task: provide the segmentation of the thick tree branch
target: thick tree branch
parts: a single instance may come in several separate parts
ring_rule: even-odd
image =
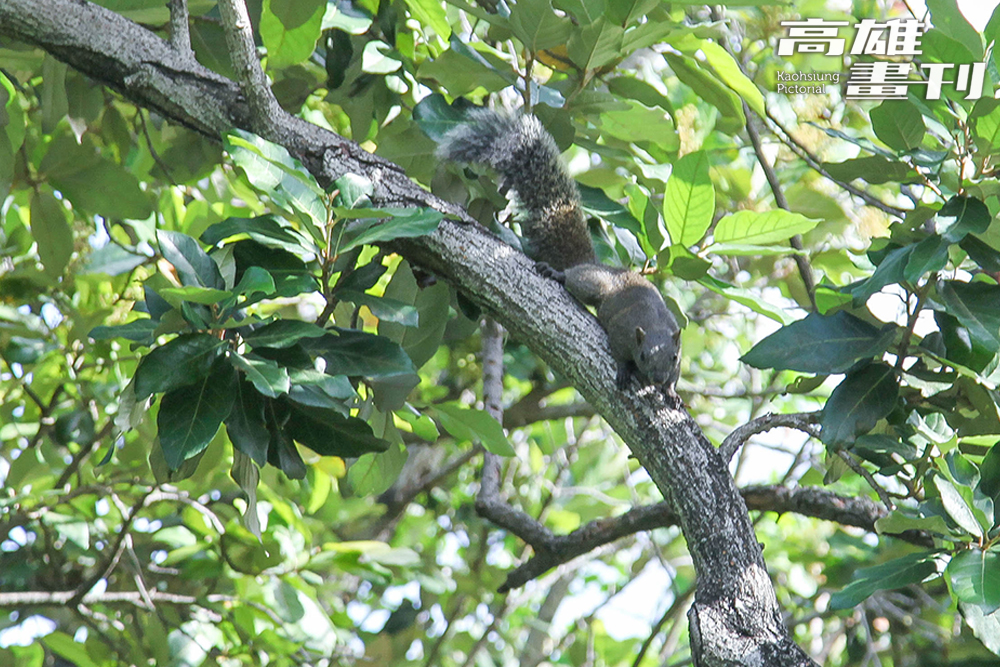
[[[479,226],[445,220],[432,235],[393,242],[391,249],[451,282],[576,387],[623,439],[676,511],[698,575],[696,599],[689,613],[693,653],[698,665],[806,665],[815,664],[788,637],[745,505],[721,457],[674,394],[653,386],[618,392],[614,383],[615,371],[606,336],[596,321],[556,284],[537,275],[530,261]],[[165,41],[114,13],[82,0],[4,0],[0,5],[0,34],[37,45],[139,104],[214,138],[235,126],[258,132],[235,83],[182,59]],[[373,203],[377,206],[430,206],[472,222],[462,210],[435,197],[408,179],[401,168],[366,152],[352,142],[294,117],[281,118],[282,143],[325,185],[347,172],[362,174],[374,183]]]
[[[510,572],[502,587],[502,591],[521,587],[550,569],[607,544],[637,532],[678,525],[678,517],[666,502],[634,508],[617,517],[595,520],[565,535],[554,535],[531,517],[508,522],[505,528],[532,546],[536,554]],[[740,490],[748,509],[763,512],[794,513],[875,532],[875,521],[888,515],[888,510],[867,498],[844,496],[815,487],[794,488],[764,485],[745,487]],[[894,536],[907,542],[926,547],[933,547],[933,539],[929,534],[919,531],[908,531]]]

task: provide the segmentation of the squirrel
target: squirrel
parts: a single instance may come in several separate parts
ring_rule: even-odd
[[[676,382],[679,372],[680,328],[656,287],[638,273],[598,263],[581,205],[579,190],[561,162],[559,150],[554,140],[535,116],[511,115],[480,107],[467,113],[466,122],[450,130],[442,138],[436,154],[453,162],[488,165],[502,175],[501,188],[515,191],[517,208],[524,214],[521,225],[526,242],[525,247],[541,274],[561,282],[570,293],[582,303],[596,307],[598,320],[607,333],[617,367],[616,386],[623,390],[637,373],[653,384],[671,386]]]

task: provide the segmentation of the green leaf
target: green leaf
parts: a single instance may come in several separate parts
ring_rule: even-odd
[[[259,191],[269,196],[275,204],[292,213],[305,225],[307,231],[321,247],[324,243],[323,230],[326,224],[325,194],[312,177],[297,160],[293,159],[285,148],[250,133],[239,130],[234,130],[226,134],[223,144],[237,166],[243,170],[249,183]]]
[[[422,99],[413,109],[413,119],[428,137],[439,143],[448,132],[466,122],[465,115],[459,108],[450,105],[445,97],[437,92]]]
[[[257,507],[257,497],[256,492],[259,484],[260,474],[252,459],[237,448],[233,453],[233,464],[231,468],[230,475],[239,486],[246,496],[246,508],[241,517],[243,525],[248,531],[260,540],[262,536]]]
[[[927,0],[926,7],[930,10],[934,27],[948,37],[962,44],[970,50],[974,61],[983,61],[983,50],[982,39],[978,32],[966,19],[957,5],[956,0]]]
[[[404,0],[411,14],[418,19],[421,25],[429,26],[444,41],[449,40],[452,32],[451,26],[447,18],[444,3],[437,0]]]
[[[227,342],[206,334],[196,333],[181,335],[153,350],[141,360],[135,374],[135,390],[137,399],[142,401],[154,393],[170,391],[196,382],[204,378],[209,372]]]
[[[87,335],[96,340],[106,340],[121,337],[135,342],[146,343],[151,342],[153,333],[160,326],[156,321],[149,319],[139,319],[122,325],[100,326],[94,327]]]
[[[217,264],[204,251],[195,239],[183,233],[164,230],[158,230],[157,238],[162,256],[175,268],[183,286],[198,286],[221,290],[225,290],[225,283]]]
[[[968,504],[960,492],[951,481],[940,475],[936,475],[933,480],[935,487],[939,493],[944,507],[948,514],[963,530],[976,537],[983,537],[983,530],[976,518],[972,508]]]
[[[336,296],[341,299],[355,304],[367,306],[373,315],[381,321],[393,322],[408,327],[416,327],[419,323],[419,315],[417,309],[410,305],[394,299],[372,295],[366,293],[343,289],[336,292]]]
[[[311,369],[300,369],[289,373],[291,384],[289,391],[289,398],[298,403],[315,407],[336,409],[342,411],[347,416],[345,401],[356,398],[357,392],[346,377],[342,375],[333,376]]]
[[[939,271],[947,264],[949,241],[941,236],[934,234],[917,243],[913,248],[905,268],[903,278],[911,284],[915,284],[925,275]]]
[[[280,469],[291,479],[303,479],[307,471],[306,466],[288,430],[288,425],[291,414],[286,399],[266,401],[265,408],[265,420],[270,436],[268,448],[268,463]]]
[[[636,101],[646,107],[653,108],[658,107],[672,115],[674,110],[673,106],[669,99],[650,84],[636,77],[622,75],[607,81],[609,91],[620,97]]]
[[[514,34],[522,43],[529,52],[534,53],[565,44],[572,33],[573,27],[568,17],[560,17],[553,10],[550,0],[526,0],[515,4],[510,8],[509,25]]]
[[[951,535],[951,530],[943,517],[937,515],[921,516],[911,516],[898,509],[888,516],[876,520],[875,525],[876,531],[880,534],[896,535],[912,530],[921,530],[936,533],[943,536]]]
[[[1000,440],[990,448],[979,467],[980,479],[978,486],[978,490],[982,492],[985,496],[994,500],[995,506],[1000,504]]]
[[[700,98],[717,109],[725,119],[729,120],[734,126],[745,127],[746,120],[740,99],[732,90],[713,75],[703,69],[698,61],[693,58],[665,52],[664,56],[680,81],[696,92]]]
[[[959,603],[959,607],[966,622],[972,630],[977,639],[988,649],[996,655],[1000,656],[1000,614],[990,613],[975,604]]]
[[[202,242],[212,246],[228,238],[239,235],[244,235],[265,246],[279,248],[295,254],[315,253],[315,246],[287,223],[273,214],[250,218],[230,217],[207,228],[199,237]]]
[[[426,235],[436,230],[443,218],[443,214],[432,209],[420,208],[409,208],[407,209],[384,209],[393,216],[378,224],[359,225],[359,231],[351,230],[345,232],[343,242],[338,249],[340,253],[344,253],[354,248],[379,242],[392,240],[400,238],[410,238]]]
[[[501,425],[490,415],[484,411],[464,407],[458,403],[453,402],[435,405],[434,410],[443,428],[459,441],[477,440],[489,451],[500,456],[514,456],[515,452],[504,433]]]
[[[948,313],[957,318],[968,331],[973,341],[984,347],[994,354],[1000,349],[1000,308],[996,308],[1000,300],[1000,286],[978,282],[970,284],[958,281],[940,281],[938,285],[938,292],[943,299]]]
[[[278,320],[253,331],[245,336],[246,342],[255,348],[261,347],[272,348],[286,348],[294,345],[304,338],[318,338],[330,335],[329,331],[312,323],[299,320]]]
[[[369,74],[382,75],[393,73],[403,67],[398,55],[395,55],[391,46],[382,41],[372,39],[365,44],[362,55],[362,71]]]
[[[672,244],[691,246],[700,241],[711,224],[715,209],[715,190],[709,175],[709,164],[708,153],[703,150],[684,156],[675,164],[664,195],[664,219]]]
[[[263,0],[259,28],[260,36],[267,50],[268,69],[275,69],[297,64],[307,59],[314,51],[321,32],[322,24],[327,4],[326,0]]]
[[[157,421],[158,435],[164,458],[170,470],[177,470],[187,460],[203,451],[218,431],[224,419],[230,414],[235,398],[236,372],[222,359],[216,361],[211,373],[194,384],[174,389],[166,393],[161,400]]]
[[[777,209],[761,212],[743,210],[720,219],[713,233],[713,242],[718,243],[765,245],[786,240],[796,235],[805,233],[813,229],[820,221],[807,218],[799,214]]]
[[[908,100],[886,100],[870,111],[873,131],[877,137],[890,147],[898,151],[904,151],[919,147],[926,133],[926,127],[922,115],[916,105]]]
[[[679,145],[678,132],[671,118],[660,111],[648,108],[638,103],[629,102],[626,109],[611,109],[601,113],[599,129],[603,135],[629,142],[643,144],[647,142],[651,143],[661,150],[666,151],[676,150]]]
[[[879,264],[874,273],[868,278],[850,287],[850,291],[855,305],[860,306],[866,303],[871,296],[879,291],[885,286],[901,282],[905,279],[905,272],[914,250],[915,246],[909,245],[904,247],[894,248],[888,252]]]
[[[389,443],[375,436],[366,421],[353,417],[345,417],[335,410],[326,409],[296,404],[289,404],[290,417],[286,426],[287,432],[292,438],[323,456],[337,456],[343,458],[357,457],[369,452],[383,452],[389,447]]]
[[[622,44],[624,33],[624,28],[613,24],[604,17],[600,17],[590,24],[574,30],[567,43],[567,52],[572,61],[580,68],[586,72],[606,66],[622,58]]]
[[[263,245],[251,240],[242,240],[231,245],[237,268],[236,279],[241,280],[245,271],[252,267],[258,267],[268,272],[275,284],[274,297],[291,297],[303,293],[312,292],[318,290],[318,284],[303,261],[288,251]]]
[[[178,308],[182,302],[187,302],[196,303],[204,305],[210,305],[218,303],[231,296],[230,292],[223,290],[204,287],[196,285],[190,285],[182,287],[169,287],[160,289],[159,293],[167,302]]]
[[[1000,102],[993,100],[981,100],[975,107],[973,116],[971,118],[973,132],[978,148],[985,153],[990,154],[1000,152]]]
[[[121,275],[150,260],[147,256],[140,253],[131,252],[114,243],[108,243],[90,254],[84,267],[78,271],[82,274],[90,274],[101,273],[111,276]]]
[[[289,391],[290,387],[290,381],[287,369],[279,366],[275,361],[253,357],[245,357],[232,351],[228,357],[234,368],[244,373],[246,377],[262,395],[274,398]]]
[[[106,159],[98,153],[92,136],[85,135],[82,142],[78,143],[72,132],[66,132],[59,135],[49,143],[48,150],[39,167],[38,177],[45,179],[78,209],[113,219],[131,219],[142,220],[148,218],[153,212],[149,196],[141,189],[138,179],[121,165]]]
[[[937,231],[941,234],[951,243],[957,243],[963,240],[966,235],[970,233],[980,234],[987,230],[992,220],[992,215],[987,207],[981,200],[971,197],[956,195],[947,201],[937,214],[936,219]]]
[[[90,658],[84,644],[76,642],[70,635],[57,631],[42,637],[41,641],[49,650],[77,667],[101,667]]]
[[[364,454],[348,468],[347,477],[354,492],[360,496],[377,496],[389,489],[398,478],[407,459],[407,454],[398,443],[388,448],[385,452],[377,454],[373,453]]]
[[[909,183],[920,177],[908,164],[877,155],[850,159],[836,163],[822,162],[822,167],[834,179],[848,183],[859,178],[871,184],[882,184],[891,182],[900,183]]]
[[[261,467],[266,464],[270,437],[264,414],[264,400],[248,381],[240,379],[234,385],[234,403],[230,413],[225,420],[228,435],[235,449],[250,457]]]
[[[72,254],[74,241],[72,229],[67,219],[67,212],[64,205],[49,190],[41,189],[32,194],[30,209],[30,217],[31,233],[37,245],[38,254],[47,276],[56,279],[63,274]]]
[[[435,58],[424,60],[417,70],[417,78],[422,81],[431,80],[441,84],[454,95],[465,95],[481,87],[492,92],[501,90],[511,84],[509,73],[499,71],[474,50],[453,39],[451,48]],[[429,131],[426,124],[428,107],[432,107],[436,104],[425,97],[417,106],[424,105],[421,111],[424,115],[418,116],[416,108],[412,117],[418,121],[419,127],[433,139],[441,139]]]
[[[763,95],[757,87],[743,72],[733,56],[717,43],[706,40],[700,40],[697,47],[704,55],[708,64],[719,78],[741,98],[746,102],[750,109],[762,118],[766,117]]]
[[[412,362],[399,345],[382,336],[377,336],[354,330],[336,328],[338,335],[328,334],[320,338],[303,339],[301,343],[309,351],[322,357],[326,362],[326,373],[333,375],[344,375],[349,377],[386,378],[399,375],[416,375]]]
[[[991,614],[1000,608],[1000,554],[990,551],[981,551],[977,549],[970,549],[959,553],[953,557],[947,568],[947,572],[955,595],[961,602],[977,605],[986,613]]]
[[[880,362],[869,364],[858,370],[850,372],[832,393],[822,411],[820,439],[829,446],[849,446],[854,442],[857,435],[869,432],[879,420],[888,415],[895,406],[899,391],[898,382],[894,369],[889,365]]]
[[[710,276],[705,276],[698,278],[698,282],[715,293],[742,305],[757,313],[769,318],[783,325],[789,325],[792,321],[792,316],[786,309],[780,308],[769,303],[764,299],[760,297],[757,291],[736,287]]]
[[[888,325],[881,330],[844,311],[839,311],[831,316],[827,316],[811,313],[804,319],[785,326],[761,341],[742,357],[742,361],[754,367],[828,374],[844,372],[860,360],[879,356],[887,349],[893,338],[894,326]]]
[[[982,268],[989,273],[1000,273],[1000,253],[992,246],[984,242],[977,237],[970,234],[960,241],[960,246],[968,255],[970,259]]]
[[[854,580],[842,590],[834,593],[830,598],[830,609],[846,609],[857,605],[879,590],[890,590],[921,582],[941,572],[944,564],[941,553],[932,551],[910,554],[876,566],[860,569],[855,573]]]
[[[451,300],[449,287],[442,282],[427,288],[419,289],[409,264],[405,261],[400,263],[385,290],[385,295],[403,303],[413,304],[418,313],[419,324],[416,328],[390,321],[379,321],[378,333],[398,343],[417,368],[421,367],[434,355],[442,341],[444,332],[448,322],[448,313]]]

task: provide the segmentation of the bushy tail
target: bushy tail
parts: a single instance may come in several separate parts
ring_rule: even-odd
[[[579,205],[579,194],[575,184],[562,165],[557,144],[536,117],[527,115],[512,115],[484,108],[467,112],[467,122],[449,131],[443,138],[437,152],[440,157],[456,162],[488,165],[503,176],[503,186],[514,190],[523,209],[532,216],[545,216],[545,212]]]

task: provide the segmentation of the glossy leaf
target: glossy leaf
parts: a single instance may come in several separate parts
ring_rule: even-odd
[[[785,326],[761,341],[742,357],[742,361],[757,368],[771,368],[813,373],[842,373],[860,360],[876,357],[886,350],[893,337],[893,327],[887,327],[881,330],[844,311],[839,311],[830,317],[811,313],[804,319]]]
[[[290,320],[278,320],[259,328],[245,335],[245,341],[253,347],[286,348],[295,344],[304,339],[318,338],[330,335],[329,331],[310,322]]]
[[[559,16],[553,11],[550,0],[529,0],[513,5],[510,10],[509,23],[515,35],[529,52],[537,52],[541,50],[565,44],[572,30],[572,26],[568,18]]]
[[[216,263],[204,251],[195,239],[185,234],[161,229],[157,234],[160,250],[164,258],[173,265],[181,281],[184,286],[197,286],[220,290],[225,290],[225,282]]]
[[[290,385],[289,375],[286,369],[278,365],[275,361],[253,357],[245,357],[232,351],[227,357],[234,368],[243,373],[258,391],[265,396],[274,398],[289,391]]]
[[[235,395],[232,410],[225,420],[228,435],[234,447],[262,467],[266,464],[270,435],[265,421],[264,400],[251,383],[243,379],[239,379],[234,386]]]
[[[937,231],[951,243],[958,243],[967,235],[971,233],[979,234],[987,230],[993,217],[986,205],[980,200],[972,197],[956,196],[948,200],[937,214]]]
[[[369,452],[383,452],[388,448],[389,443],[375,436],[367,422],[355,417],[345,417],[337,411],[309,406],[293,404],[289,406],[290,417],[286,426],[288,434],[297,441],[323,456],[338,456],[342,458],[357,457]]]
[[[970,549],[959,553],[953,557],[948,566],[947,571],[955,595],[961,602],[977,605],[986,613],[992,613],[1000,608],[1000,553]]]
[[[357,231],[352,230],[345,233],[343,242],[339,247],[339,252],[344,253],[354,248],[400,238],[410,238],[428,234],[436,230],[444,215],[436,210],[415,208],[413,209],[385,209],[393,216],[378,224],[361,224]]]
[[[202,242],[213,246],[228,238],[239,235],[245,235],[262,245],[279,248],[294,253],[314,252],[314,246],[296,230],[292,228],[285,222],[273,215],[266,215],[252,218],[231,217],[210,226],[199,236]]]
[[[968,331],[973,341],[995,354],[1000,349],[1000,308],[996,308],[1000,300],[1000,286],[983,283],[966,283],[958,281],[943,281],[938,284],[938,290],[947,308],[947,312],[957,318]]]
[[[336,328],[337,335],[327,334],[320,338],[303,339],[302,344],[306,349],[326,360],[326,372],[332,375],[344,375],[350,377],[385,378],[398,375],[414,375],[415,371],[412,362],[399,345],[381,336],[377,336],[354,330]]]
[[[976,537],[982,537],[983,530],[976,518],[973,510],[966,501],[953,482],[939,475],[933,478],[934,485],[940,495],[941,501],[948,514],[963,530]]]
[[[888,415],[895,406],[899,391],[898,380],[893,368],[883,363],[872,363],[849,373],[833,392],[823,408],[821,420],[821,440],[829,446],[848,446],[854,443],[856,436],[870,431],[878,421]]]
[[[940,554],[932,551],[909,554],[876,566],[858,569],[853,581],[842,590],[834,593],[830,600],[830,609],[848,609],[860,603],[879,590],[890,590],[921,582],[941,572],[944,564]]]
[[[192,385],[181,387],[167,392],[161,400],[157,421],[158,437],[166,463],[171,470],[176,470],[188,459],[202,452],[215,435],[225,418],[230,414],[235,398],[236,372],[227,364],[219,359],[210,373]]]
[[[142,400],[154,393],[170,391],[180,387],[193,384],[206,376],[225,345],[225,341],[206,334],[183,334],[152,351],[142,359],[135,373],[135,389],[137,399]]]

